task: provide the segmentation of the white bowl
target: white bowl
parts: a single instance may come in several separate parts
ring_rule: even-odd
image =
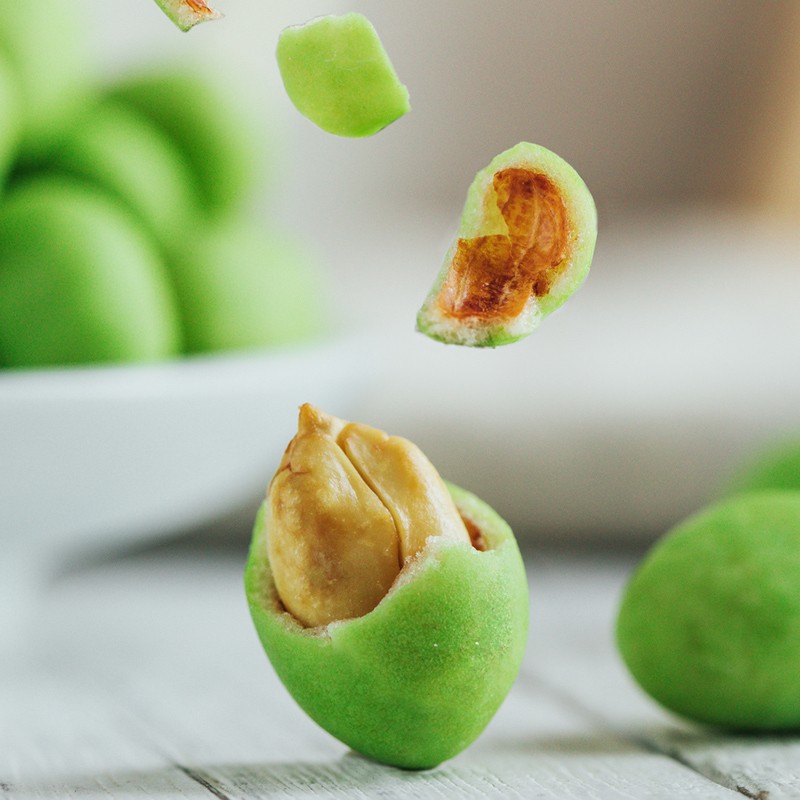
[[[168,534],[234,511],[263,492],[296,426],[297,407],[306,400],[344,417],[350,413],[350,401],[361,393],[368,373],[369,350],[352,339],[323,344],[241,354],[216,355],[141,366],[113,366],[0,372],[0,540],[5,555],[0,560],[0,611],[14,611],[19,588],[38,584],[59,560],[91,547],[109,547]]]
[[[159,364],[0,372],[0,424],[3,430],[0,463],[0,535],[4,540],[21,537],[75,546],[158,534],[199,523],[232,509],[264,488],[296,426],[297,406],[309,400],[333,413],[348,414],[348,403],[364,386],[366,349],[352,340],[327,344],[242,354],[197,357]]]

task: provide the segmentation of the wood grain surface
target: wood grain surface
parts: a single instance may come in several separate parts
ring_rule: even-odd
[[[615,654],[611,634],[618,595],[633,560],[598,556],[535,555],[529,560],[533,610],[529,649],[519,682],[483,736],[463,754],[434,770],[416,773],[380,766],[352,752],[321,730],[299,710],[275,677],[252,631],[241,587],[242,554],[181,548],[106,561],[63,577],[43,596],[27,622],[27,645],[22,651],[5,655],[0,670],[0,797],[5,799],[77,797],[130,798],[492,798],[722,798],[727,797],[800,798],[800,739],[727,737],[685,725],[662,712],[633,686]]]

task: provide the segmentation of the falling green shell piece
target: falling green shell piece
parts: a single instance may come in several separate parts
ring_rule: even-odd
[[[488,166],[478,172],[469,188],[457,235],[445,258],[443,266],[417,316],[417,329],[428,336],[444,343],[481,347],[493,347],[514,342],[530,334],[544,318],[562,305],[583,283],[591,266],[597,235],[597,213],[591,193],[579,175],[566,161],[544,147],[526,142],[522,142],[493,158]],[[546,294],[538,296],[531,294],[520,314],[508,319],[483,319],[478,315],[457,318],[449,315],[439,303],[440,292],[448,277],[460,241],[484,237],[488,234],[508,234],[508,228],[499,210],[493,187],[494,176],[502,171],[518,168],[542,176],[556,189],[564,205],[563,212],[567,223],[565,256],[557,268],[557,275]]]
[[[220,18],[221,14],[210,7],[202,0],[193,3],[186,0],[156,0],[157,5],[180,30],[185,32],[200,23]]]
[[[288,96],[299,112],[327,132],[344,137],[365,137],[375,134],[410,110],[408,90],[399,80],[374,27],[362,14],[349,13],[342,16],[323,16],[305,24],[287,28],[280,35],[276,52],[279,69]]]
[[[430,768],[458,754],[477,738],[502,703],[518,673],[524,651],[528,619],[527,583],[524,566],[511,530],[497,514],[476,497],[456,487],[449,487],[460,513],[479,528],[488,546],[482,551],[463,543],[432,539],[413,564],[406,566],[389,592],[374,610],[359,618],[337,622],[323,628],[304,629],[280,605],[268,564],[264,508],[257,518],[245,578],[248,601],[257,632],[275,670],[299,705],[324,729],[356,751],[383,763],[414,769]]]
[[[624,593],[617,621],[617,642],[623,659],[640,686],[667,709],[699,722],[740,730],[800,730],[800,499],[800,492],[770,491],[736,495],[686,520],[658,543],[635,572]]]

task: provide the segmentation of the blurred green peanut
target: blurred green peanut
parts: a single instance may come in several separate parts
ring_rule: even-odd
[[[139,229],[134,220],[99,190],[61,176],[37,177],[15,187],[0,208],[0,363],[13,367],[46,366],[100,362],[145,361],[169,357],[180,350],[179,324],[174,299],[161,261],[150,241]]]
[[[34,160],[51,146],[61,133],[61,128],[79,109],[89,91],[88,49],[83,31],[86,27],[72,0],[0,0],[0,54],[6,58],[16,74],[23,127],[22,155],[27,160]]]
[[[687,519],[656,544],[632,577],[623,596],[617,622],[617,642],[625,663],[642,688],[667,709],[699,722],[741,730],[797,730],[800,726],[800,498],[800,492],[775,491],[740,493]]]
[[[165,133],[149,119],[119,101],[105,100],[85,112],[64,134],[60,142],[48,156],[44,164],[49,170],[61,172],[89,182],[103,189],[137,218],[140,223],[163,245],[191,237],[200,215],[200,199],[191,169],[183,153]]]
[[[262,347],[310,339],[324,331],[325,312],[319,271],[312,255],[295,239],[275,229],[270,230],[243,220],[229,220],[199,230],[191,237],[175,244],[167,261],[182,314],[187,351],[196,352]]]
[[[756,490],[777,489],[800,491],[800,438],[796,437],[769,446],[754,455],[738,466],[732,477],[724,488],[725,495]]]
[[[241,210],[264,174],[262,161],[264,149],[251,114],[233,91],[226,91],[209,77],[190,71],[174,71],[143,75],[126,80],[110,89],[109,97],[125,103],[162,129],[182,152],[192,170],[205,211],[211,214],[237,212]]]
[[[21,126],[18,95],[18,91],[14,75],[6,60],[0,54],[0,191],[13,160],[19,141]]]

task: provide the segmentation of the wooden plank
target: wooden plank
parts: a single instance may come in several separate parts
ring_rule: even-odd
[[[533,647],[539,653],[530,667],[552,690],[625,738],[683,763],[715,782],[746,796],[772,800],[800,800],[800,738],[793,736],[778,737],[726,735],[679,720],[660,708],[634,684],[617,654],[613,642],[613,626],[622,589],[634,562],[597,557],[591,563],[582,558],[569,560],[560,557],[533,567],[531,577],[535,597],[533,606],[540,622],[534,625]]]
[[[534,628],[525,675],[482,738],[462,755],[434,770],[415,774],[383,767],[350,752],[307,719],[283,690],[260,650],[243,602],[240,559],[216,560],[182,554],[179,558],[131,559],[66,580],[53,593],[38,627],[41,637],[33,661],[56,663],[51,693],[86,698],[75,703],[95,709],[85,720],[85,736],[101,743],[96,756],[77,770],[85,785],[121,797],[130,778],[153,789],[160,780],[163,797],[201,791],[205,797],[252,799],[277,796],[319,798],[407,797],[414,793],[427,797],[518,797],[624,799],[671,797],[724,798],[733,794],[669,757],[653,752],[610,728],[598,715],[588,712],[567,691],[553,691],[536,677],[542,650],[570,659],[586,657],[586,647],[573,641],[572,627],[582,628],[582,603],[564,604],[560,624],[547,629],[542,588],[534,593]],[[57,783],[65,765],[47,763],[51,740],[44,720],[23,723],[40,754],[40,773],[49,779],[50,796],[62,796],[75,788],[76,781]],[[583,576],[575,570],[564,573],[573,584],[558,594],[580,593]],[[11,739],[0,753],[0,764],[16,751]],[[66,707],[58,716],[71,717]]]
[[[0,677],[0,799],[11,800],[26,798],[100,797],[119,798],[186,798],[208,800],[208,791],[147,744],[126,718],[100,694],[64,675],[37,668],[6,669]]]
[[[464,754],[436,769],[422,773],[409,773],[383,767],[348,751],[309,723],[296,706],[276,702],[284,691],[276,685],[265,697],[275,712],[269,720],[260,710],[262,699],[246,691],[235,697],[224,688],[225,702],[219,702],[220,685],[205,685],[203,702],[193,706],[190,726],[161,701],[157,688],[159,681],[152,676],[136,692],[138,712],[153,736],[169,749],[171,758],[184,765],[227,798],[265,798],[285,794],[295,797],[364,797],[379,792],[382,797],[406,797],[413,788],[431,797],[466,797],[637,798],[662,796],[666,786],[679,797],[726,798],[730,793],[698,777],[694,772],[592,724],[584,715],[574,712],[549,692],[520,683],[483,737]],[[208,739],[208,730],[225,732],[225,743]],[[226,723],[232,716],[241,722],[236,728]],[[240,675],[239,688],[247,688]]]

